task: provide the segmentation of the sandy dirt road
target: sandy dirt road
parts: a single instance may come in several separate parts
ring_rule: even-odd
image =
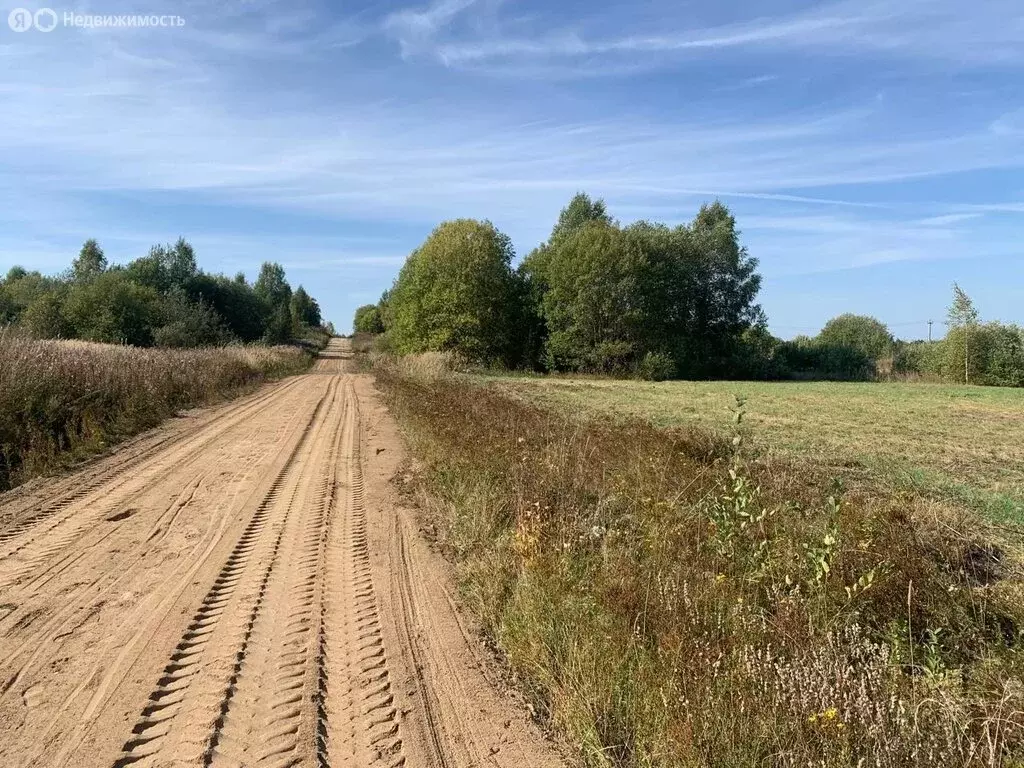
[[[561,762],[514,700],[499,691],[487,658],[454,601],[447,567],[422,540],[411,513],[398,504],[390,481],[402,458],[402,441],[367,376],[352,373],[346,343],[335,339],[311,373],[278,383],[224,406],[186,415],[74,473],[0,496],[0,766],[161,766],[476,767],[481,766],[560,766]]]

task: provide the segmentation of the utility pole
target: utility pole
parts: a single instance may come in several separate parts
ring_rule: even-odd
[[[930,344],[932,341],[932,326],[934,321],[933,320],[929,320],[927,321],[928,325],[928,340]]]

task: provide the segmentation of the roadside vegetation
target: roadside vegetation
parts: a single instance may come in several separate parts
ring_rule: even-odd
[[[695,425],[658,428],[642,420],[584,419],[516,397],[472,378],[449,375],[450,355],[378,359],[378,379],[406,430],[422,470],[411,485],[457,567],[465,596],[493,638],[538,715],[567,739],[587,766],[1012,766],[1024,759],[1024,668],[1020,653],[1023,601],[1018,533],[989,525],[962,508],[907,491],[843,484],[826,465],[779,456],[751,455],[743,401],[733,401],[733,428],[714,432]]]
[[[36,340],[15,332],[0,330],[0,491],[98,451],[160,423],[182,409],[216,402],[246,391],[260,383],[301,372],[310,366],[311,354],[299,346],[236,346],[196,349],[150,349],[77,341]]]

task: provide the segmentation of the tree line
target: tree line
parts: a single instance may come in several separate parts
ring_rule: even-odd
[[[610,215],[603,201],[579,192],[561,212],[548,238],[514,267],[512,242],[489,221],[462,219],[443,222],[409,256],[393,284],[376,304],[359,307],[354,318],[355,332],[378,334],[378,345],[397,354],[448,350],[482,365],[553,371],[600,373],[657,380],[672,378],[817,378],[866,380],[889,375],[918,375],[959,380],[985,384],[1024,386],[1024,334],[1017,326],[977,322],[977,315],[951,312],[949,333],[940,343],[904,342],[895,339],[885,325],[873,317],[847,314],[831,319],[817,336],[784,341],[771,335],[757,297],[761,284],[756,261],[741,243],[734,215],[720,202],[703,205],[690,223],[673,227],[645,220],[624,227]]]
[[[790,341],[772,340],[766,349],[765,361],[770,377],[850,380],[901,379],[913,378],[994,386],[1024,387],[1024,327],[992,321],[982,323],[975,313],[964,316],[951,311],[946,336],[940,340],[904,340],[893,337],[886,325],[871,316],[845,314],[830,320],[816,337],[800,336]],[[954,308],[959,298],[971,302],[958,286],[954,286]]]
[[[333,327],[324,327],[318,303],[301,285],[293,290],[280,263],[264,262],[255,283],[249,283],[242,272],[233,277],[205,272],[199,268],[192,246],[183,238],[173,244],[153,246],[147,255],[123,265],[110,265],[96,240],[87,240],[69,269],[56,277],[14,266],[0,282],[0,326],[15,324],[38,338],[71,338],[139,346],[192,347],[221,345],[233,342],[283,343],[306,337],[317,328],[333,334]]]
[[[704,206],[690,224],[673,227],[644,221],[623,227],[609,215],[603,202],[580,193],[563,210],[549,237],[514,268],[512,242],[489,222],[466,219],[444,222],[407,259],[396,281],[377,304],[359,308],[355,321],[356,331],[383,333],[387,345],[399,354],[448,349],[483,364],[557,371],[586,371],[660,378],[728,375],[743,368],[748,335],[765,329],[764,313],[755,301],[760,285],[756,262],[740,244],[734,217],[721,202]]]

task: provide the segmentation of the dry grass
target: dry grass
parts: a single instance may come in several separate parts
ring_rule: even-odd
[[[487,627],[541,716],[577,747],[584,765],[657,768],[681,766],[1012,766],[1024,759],[1024,701],[1021,621],[1024,616],[1018,537],[986,528],[973,516],[912,495],[845,490],[831,481],[829,468],[734,453],[731,441],[698,428],[663,430],[638,421],[579,420],[456,377],[410,377],[391,367],[378,376],[425,469],[416,487],[457,564],[466,596]]]
[[[445,379],[454,372],[465,372],[470,368],[469,363],[458,354],[450,351],[444,352],[432,351],[398,357],[387,354],[371,354],[373,369],[382,372],[387,371],[393,376],[409,378],[421,382],[431,382]]]
[[[263,381],[297,372],[309,366],[310,354],[293,347],[232,346],[227,348],[182,350],[137,348],[76,341],[38,341],[0,329],[0,491],[69,460],[93,452],[159,423],[182,408],[213,402],[238,393]]]
[[[851,483],[863,479],[870,485],[923,492],[986,512],[992,519],[1024,521],[1024,415],[1024,390],[907,383],[766,382],[667,382],[655,383],[577,378],[493,377],[494,385],[532,401],[563,408],[569,412],[648,420],[657,426],[696,426],[720,430],[737,395],[749,398],[748,424],[758,449],[791,460],[805,460],[845,476]]]

